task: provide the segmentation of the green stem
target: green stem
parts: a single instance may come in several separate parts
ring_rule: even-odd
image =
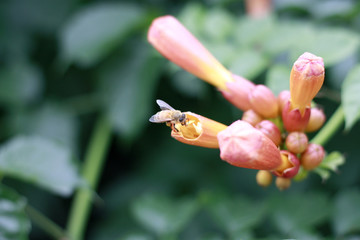
[[[310,142],[315,143],[321,145],[325,145],[336,132],[341,126],[343,124],[344,120],[344,114],[341,104],[325,125]]]
[[[73,240],[79,240],[83,239],[84,232],[91,208],[93,194],[91,189],[96,189],[105,159],[111,136],[111,128],[109,122],[101,116],[97,123],[87,150],[83,167],[83,177],[87,182],[90,189],[86,188],[82,188],[77,191],[73,202],[67,227],[69,235]]]
[[[55,239],[67,240],[68,238],[64,230],[44,215],[40,212],[34,208],[29,205],[25,206],[25,210],[28,215],[35,224]]]

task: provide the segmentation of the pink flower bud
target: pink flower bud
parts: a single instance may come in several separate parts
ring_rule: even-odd
[[[268,171],[264,170],[259,170],[256,176],[256,180],[258,185],[263,187],[267,187],[271,184],[273,175]]]
[[[307,148],[308,144],[308,139],[306,134],[302,132],[290,132],[285,141],[287,149],[291,152],[297,154],[302,153]]]
[[[290,107],[290,102],[288,102],[284,107],[282,113],[282,118],[285,129],[289,132],[298,131],[304,131],[308,123],[310,116],[310,108],[306,108],[304,112],[304,114],[301,114],[299,109],[295,109],[291,110]]]
[[[286,178],[277,177],[275,183],[278,189],[281,191],[288,189],[291,185],[291,179],[287,178]]]
[[[317,144],[310,143],[305,151],[301,156],[301,163],[305,170],[311,170],[315,168],[321,163],[325,156],[325,152],[322,146]]]
[[[272,173],[276,175],[276,176],[284,178],[291,178],[295,176],[298,172],[299,171],[300,163],[298,159],[295,155],[290,152],[285,150],[280,150],[281,154],[282,164]]]
[[[277,99],[279,107],[279,111],[281,114],[284,107],[288,102],[290,99],[290,91],[286,90],[280,92]]]
[[[321,109],[317,108],[311,108],[311,113],[310,118],[305,130],[307,132],[312,132],[317,130],[321,128],[321,127],[324,123],[326,119],[326,117],[324,113]]]
[[[235,106],[241,110],[245,111],[251,108],[251,106],[248,98],[248,94],[254,89],[255,85],[250,81],[240,76],[233,74],[232,76],[234,80],[233,82],[227,82],[226,85],[226,89],[221,91],[225,99],[226,99]]]
[[[250,109],[246,111],[245,111],[242,116],[242,120],[249,123],[253,126],[254,126],[263,120],[261,116],[251,109]]]
[[[281,165],[282,161],[279,150],[273,142],[261,132],[246,122],[238,120],[217,135],[219,143],[221,159],[228,162],[228,163],[238,167],[248,168],[262,170],[273,170],[277,168]]]
[[[246,5],[246,11],[248,16],[259,19],[263,18],[271,14],[272,10],[272,1],[270,0],[247,0],[245,1]]]
[[[278,127],[272,122],[268,120],[263,120],[255,126],[258,129],[270,139],[273,141],[276,146],[279,146],[281,142],[281,133]]]
[[[312,100],[318,92],[322,86],[324,79],[325,74],[324,65],[323,59],[312,54],[307,52],[303,53],[294,64],[291,72],[290,79],[291,105],[291,109],[299,109],[302,116],[307,107],[310,106]]]
[[[274,118],[278,116],[278,106],[277,99],[269,88],[263,85],[257,85],[249,94],[249,100],[251,104],[252,109],[265,118]]]
[[[232,82],[233,80],[230,72],[226,69],[216,59],[180,22],[172,16],[163,16],[155,19],[150,26],[148,33],[148,40],[163,56],[203,80],[215,86],[220,89],[226,89],[226,82]]]

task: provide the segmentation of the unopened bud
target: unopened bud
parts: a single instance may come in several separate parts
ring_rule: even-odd
[[[300,163],[298,159],[295,155],[290,152],[285,150],[281,150],[280,152],[281,154],[282,164],[274,171],[273,172],[276,176],[284,178],[291,178],[295,176],[298,172],[299,171]]]
[[[310,115],[310,108],[306,108],[303,115],[300,111],[299,109],[295,109],[291,110],[290,106],[290,102],[288,102],[284,107],[282,113],[282,118],[285,129],[289,132],[298,131],[304,131],[309,121]]]
[[[251,104],[253,110],[254,110],[259,114],[265,118],[274,118],[278,116],[278,105],[276,97],[274,95],[270,89],[264,85],[257,85],[249,94],[249,100]]]
[[[301,163],[305,170],[311,170],[315,168],[321,163],[325,156],[325,152],[322,146],[317,144],[310,143],[305,151],[301,156]]]
[[[281,191],[288,189],[291,185],[291,179],[287,178],[286,178],[277,177],[275,183],[278,189]]]
[[[311,108],[311,113],[310,118],[305,130],[307,132],[312,132],[317,130],[321,128],[324,123],[326,119],[324,112],[321,109],[317,108]]]
[[[253,110],[252,109],[248,109],[250,110],[245,111],[242,116],[242,120],[249,123],[253,126],[256,127],[254,126],[263,120],[262,117]]]
[[[255,126],[258,129],[263,133],[270,139],[274,142],[276,146],[279,146],[281,142],[281,133],[278,127],[272,122],[268,120],[263,120]]]
[[[308,145],[308,139],[306,134],[302,132],[291,132],[287,137],[285,143],[288,150],[293,153],[298,154],[304,152]]]
[[[288,102],[290,99],[290,92],[289,90],[285,90],[280,92],[277,99],[279,107],[279,111],[281,114],[284,107]]]
[[[248,168],[262,170],[272,170],[276,169],[281,165],[282,161],[279,150],[273,142],[261,132],[250,124],[244,121],[238,120],[233,123],[228,127],[217,134],[220,150],[220,158],[228,163],[238,167]]]
[[[256,179],[258,185],[263,187],[267,187],[271,184],[273,176],[272,175],[269,171],[264,170],[260,170],[257,172]]]

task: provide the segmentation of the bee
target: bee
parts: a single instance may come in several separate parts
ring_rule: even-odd
[[[175,124],[179,123],[184,126],[188,125],[187,124],[187,121],[186,114],[178,110],[176,110],[170,106],[170,105],[163,101],[158,99],[156,101],[159,106],[161,110],[152,116],[150,117],[149,121],[155,123],[161,123],[166,122],[167,125],[177,132],[179,132],[179,131],[175,126]]]

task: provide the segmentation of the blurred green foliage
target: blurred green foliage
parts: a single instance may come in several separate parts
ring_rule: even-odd
[[[32,205],[61,226],[66,225],[73,193],[77,187],[88,187],[78,174],[97,115],[105,115],[111,123],[114,136],[109,150],[92,212],[86,232],[86,239],[277,239],[281,238],[320,239],[328,238],[349,239],[360,239],[360,220],[359,133],[360,103],[359,56],[360,4],[354,0],[275,0],[273,14],[267,18],[256,21],[245,14],[244,2],[230,0],[192,1],[139,0],[133,1],[21,0],[5,0],[0,3],[0,136],[0,177],[4,177],[0,186],[0,239],[48,239],[47,235],[33,224],[30,228],[29,216],[25,214],[27,204]],[[255,170],[235,168],[220,160],[218,150],[188,146],[171,139],[169,129],[162,125],[149,124],[148,118],[157,111],[155,99],[163,99],[175,108],[194,112],[226,124],[241,118],[241,112],[224,100],[220,93],[210,86],[164,59],[146,41],[147,30],[154,17],[173,14],[230,70],[255,82],[267,84],[276,94],[289,87],[288,79],[292,64],[299,55],[307,51],[323,57],[326,67],[325,85],[315,101],[323,107],[328,119],[342,100],[346,121],[346,131],[337,133],[325,147],[328,152],[338,151],[346,155],[346,164],[339,169],[333,168],[336,172],[324,183],[318,175],[310,174],[303,182],[295,182],[287,192],[279,192],[274,186],[264,190],[255,184]],[[344,160],[341,155],[329,155],[328,161],[334,164]],[[324,168],[321,177],[327,178]]]

